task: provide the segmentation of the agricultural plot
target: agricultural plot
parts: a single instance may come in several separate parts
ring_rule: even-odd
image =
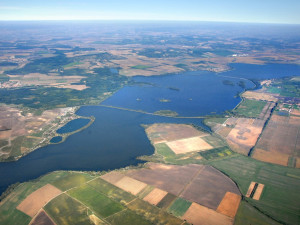
[[[254,91],[247,91],[242,94],[242,97],[249,99],[257,100],[259,101],[263,101],[276,102],[279,100],[275,97],[279,95],[277,94],[273,94],[260,92]]]
[[[155,154],[153,157],[161,161],[164,161],[168,163],[183,165],[185,164],[198,163],[203,158],[196,152],[206,151],[225,146],[225,142],[220,138],[204,132],[200,131],[189,125],[177,124],[155,124],[146,128],[147,134],[151,141],[154,145],[155,149]]]
[[[168,142],[166,143],[175,154],[183,154],[195,151],[201,151],[206,150],[214,148],[213,147],[199,137],[193,137],[189,138]]]
[[[90,182],[88,182],[88,185],[92,187],[97,191],[104,194],[105,195],[114,200],[121,203],[126,204],[135,199],[135,196],[119,188],[104,180],[100,178],[96,178],[98,179],[93,180]]]
[[[11,224],[26,225],[30,222],[31,218],[31,217],[24,213],[16,209],[16,208],[20,203],[26,196],[30,190],[31,186],[29,185],[20,185],[13,191],[15,192],[11,194],[1,201],[0,206],[0,224],[2,225]]]
[[[238,118],[240,119],[236,119],[234,127],[230,132],[226,138],[227,142],[231,148],[235,151],[239,152],[239,153],[247,155],[250,149],[255,145],[258,138],[262,131],[265,121],[263,120],[258,119]],[[232,121],[227,120],[230,122]],[[230,126],[230,124],[227,125]]]
[[[208,135],[205,133],[200,131],[189,125],[181,124],[154,124],[146,128],[146,131],[147,135],[154,144],[165,142],[173,141],[177,140],[182,139],[199,136],[203,136]]]
[[[252,224],[259,225],[279,225],[281,224],[273,220],[267,216],[261,213],[256,209],[248,203],[245,201],[241,201],[240,205],[237,212],[234,222],[234,225],[254,225]]]
[[[68,192],[69,195],[78,200],[86,205],[98,215],[99,215],[103,218],[105,218],[118,212],[124,209],[124,207],[119,203],[112,200],[106,196],[98,192],[93,188],[89,186],[85,184],[69,191]]]
[[[149,163],[147,168],[137,170],[127,171],[126,175],[135,179],[156,187],[166,191],[175,195],[178,195],[182,191],[186,184],[190,182],[194,176],[198,173],[198,171],[205,166],[199,165],[178,166],[172,165],[167,165],[161,164]]]
[[[169,193],[157,204],[157,207],[164,209],[167,209],[171,204],[177,197],[176,195]]]
[[[239,155],[238,156],[223,159],[223,160],[210,162],[213,166],[226,174],[237,183],[243,195],[246,195],[252,180],[260,184],[264,184],[264,187],[258,201],[250,198],[247,200],[251,205],[256,207],[270,217],[282,223],[289,224],[298,224],[300,216],[300,208],[299,204],[300,200],[299,192],[300,186],[300,171],[295,169],[262,162],[246,157]]]
[[[231,156],[235,153],[233,152],[227,147],[220,147],[222,148],[218,148],[206,151],[203,151],[199,153],[201,156],[207,160],[211,160],[224,157],[229,156]]]
[[[28,196],[18,205],[17,209],[32,217],[38,213],[38,212],[44,205],[57,196],[61,194],[61,191],[55,187],[49,184],[48,184],[35,191]]]
[[[182,217],[189,208],[190,207],[192,203],[186,200],[181,198],[177,198],[172,205],[168,208],[168,212],[169,212],[178,217]]]
[[[48,215],[54,220],[56,224],[65,225],[71,224],[78,225],[93,225],[93,224],[90,220],[88,214],[88,209],[83,205],[77,201],[65,194],[62,194],[53,200],[44,207],[45,210]]]
[[[233,219],[222,214],[218,213],[215,211],[207,208],[195,203],[193,203],[189,208],[182,218],[191,223],[195,225],[217,225],[215,224],[222,225],[232,225],[233,223]]]
[[[31,223],[31,225],[56,225],[51,218],[47,215],[45,211],[41,210],[43,211],[40,211],[38,215],[35,217]]]
[[[141,191],[148,185],[135,179],[133,179],[129,177],[126,176],[114,184],[115,185],[120,188],[126,191],[132,193],[130,194],[136,195]]]
[[[148,195],[146,195],[143,199],[143,200],[149,202],[150,204],[157,205],[167,194],[167,192],[162,190],[158,188],[153,189]]]
[[[179,225],[183,223],[184,222],[180,219],[170,214],[165,211],[158,208],[150,204],[149,203],[137,198],[126,206],[133,211],[142,216],[153,224],[158,224]]]
[[[121,225],[119,224],[126,225],[138,224],[141,225],[151,225],[152,223],[141,216],[127,209],[119,213],[108,218],[107,219],[108,222],[113,225]]]
[[[254,150],[253,158],[263,161],[277,164],[285,166],[298,167],[297,161],[300,154],[300,125],[298,122],[298,117],[294,118],[293,116],[288,117],[276,115],[272,115],[272,116]]]
[[[63,191],[67,190],[71,188],[79,186],[85,183],[94,177],[90,175],[85,173],[75,172],[71,172],[64,176],[59,179],[55,180],[52,184],[53,185],[59,189]]]
[[[181,197],[190,201],[195,202],[211,209],[216,210],[227,192],[230,192],[240,196],[240,193],[234,182],[227,177],[223,174],[214,168],[209,166],[205,166],[205,168],[191,180],[189,185],[185,187],[180,196]]]
[[[237,115],[246,117],[255,118],[259,118],[260,115],[264,108],[267,103],[266,102],[253,100],[248,99],[244,99],[237,108],[233,110],[233,113],[237,114]]]
[[[192,202],[196,202],[202,205],[216,210],[218,206],[227,192],[236,193],[234,194],[240,195],[239,191],[235,184],[226,176],[210,166],[196,165],[177,166],[173,165],[167,165],[150,163],[148,168],[138,170],[128,171],[127,175],[148,184],[156,187],[190,201]]]
[[[229,217],[234,218],[236,214],[240,204],[241,198],[241,196],[233,193],[231,192],[227,192],[219,205],[216,211]]]

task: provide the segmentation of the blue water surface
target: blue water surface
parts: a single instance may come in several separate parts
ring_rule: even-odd
[[[114,169],[140,163],[136,158],[137,156],[153,154],[154,149],[147,137],[141,124],[166,123],[181,123],[194,124],[207,129],[203,124],[201,119],[170,118],[97,106],[84,106],[79,109],[77,114],[84,117],[95,116],[95,122],[85,129],[70,136],[65,142],[40,148],[15,162],[0,163],[0,193],[4,191],[10,184],[27,181],[38,177],[49,172],[57,170],[101,170]],[[300,75],[300,67],[293,65],[271,64],[262,66],[242,64],[231,64],[232,70],[223,73],[197,72],[190,72],[174,75],[151,77],[139,77],[133,78],[137,83],[132,86],[126,86],[101,104],[142,110],[150,112],[165,109],[176,111],[183,116],[189,116],[210,115],[216,113],[221,113],[225,110],[232,109],[241,99],[236,95],[243,90],[238,84],[242,79],[248,87],[254,87],[253,83],[245,79],[264,79],[277,78],[292,75]],[[223,80],[230,80],[234,85],[225,85]],[[171,100],[169,102],[159,102],[163,98]]]

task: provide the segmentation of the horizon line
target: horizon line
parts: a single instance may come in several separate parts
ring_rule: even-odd
[[[274,22],[259,22],[239,21],[221,21],[201,20],[183,20],[163,19],[113,19],[44,19],[46,20],[40,19],[29,19],[19,20],[7,19],[9,20],[4,19],[0,19],[0,22],[77,22],[127,22],[196,22],[201,23],[205,22],[210,23],[230,23],[251,24],[260,24],[281,25],[300,25],[300,23],[294,23]]]

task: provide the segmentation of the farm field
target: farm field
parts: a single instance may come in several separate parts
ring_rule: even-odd
[[[60,178],[69,174],[69,172],[62,171],[58,171],[46,175],[42,177],[38,181],[32,182],[28,182],[20,184],[14,189],[13,189],[11,193],[7,193],[5,199],[1,201],[0,206],[0,225],[13,224],[20,224],[20,225],[30,223],[31,217],[22,212],[17,210],[17,206],[26,199],[27,195],[28,196],[40,188]]]
[[[256,200],[249,198],[245,198],[251,205],[257,207],[262,212],[280,223],[293,224],[299,223],[299,204],[300,198],[298,192],[300,188],[300,171],[295,169],[258,161],[244,156],[239,155],[234,157],[228,158],[218,161],[213,161],[209,163],[227,175],[236,182],[243,195],[246,195],[250,184],[254,181],[264,185],[260,198]]]
[[[182,217],[187,210],[188,210],[192,203],[191,202],[186,200],[182,198],[177,198],[174,202],[169,208],[168,211],[170,212],[174,215],[180,217]]]
[[[239,104],[237,108],[233,110],[233,113],[237,114],[238,116],[242,116],[252,118],[258,118],[263,110],[266,104],[267,104],[266,102],[253,100],[247,99],[243,99],[243,101]]]
[[[93,188],[86,184],[85,184],[78,187],[67,192],[67,194],[74,198],[78,200],[87,206],[94,212],[102,218],[105,218],[123,210],[124,208],[121,204],[112,200],[108,197],[103,194],[98,192]]]
[[[48,203],[44,208],[46,214],[41,210],[35,220],[40,220],[62,224],[77,223],[73,221],[82,221],[78,224],[94,224],[94,220],[101,224],[109,223],[116,224],[120,221],[138,221],[142,224],[155,223],[159,222],[166,224],[183,224],[182,219],[188,219],[188,222],[193,222],[196,224],[200,220],[194,212],[195,208],[199,210],[201,209],[204,214],[213,218],[223,218],[222,221],[229,221],[233,222],[239,201],[240,194],[234,194],[235,190],[239,193],[233,182],[221,173],[209,166],[197,165],[191,165],[181,166],[150,163],[148,168],[132,169],[113,172],[95,176],[86,173],[66,172],[55,172],[40,178],[38,182],[25,183],[17,187],[13,193],[0,204],[0,211],[4,216],[0,218],[0,224],[7,224],[8,221],[19,221],[18,224],[28,224],[32,218],[28,216],[15,208],[26,199],[30,194],[46,185],[49,181],[52,185],[58,185],[62,190],[67,190],[67,194],[61,194]],[[148,184],[135,196],[102,179],[101,177],[110,177],[110,181],[117,182],[125,177],[130,177],[135,180],[138,177],[147,178],[141,182]],[[159,199],[153,197],[155,206],[145,201],[146,196],[151,197],[159,187],[160,193],[163,193]],[[210,162],[213,164],[217,163],[221,165],[227,160],[233,160],[239,157],[233,157]],[[263,203],[268,186],[265,182],[265,188],[258,203]],[[300,175],[296,174],[292,170],[288,173],[288,178],[293,179]],[[177,178],[180,173],[189,178],[180,183],[183,180]],[[264,218],[260,212],[254,210],[253,214],[259,218]],[[199,198],[199,196],[216,196],[210,200]],[[242,222],[248,216],[241,214],[238,218]],[[245,193],[251,181],[245,181]],[[250,203],[261,209],[261,205],[257,205]],[[236,189],[231,189],[231,182]],[[176,195],[172,194],[171,190],[176,191]],[[208,207],[209,204],[213,204],[214,208]],[[247,179],[239,173],[238,173],[243,179]],[[198,185],[204,184],[203,189]],[[10,213],[6,214],[5,207]],[[208,220],[218,224],[215,220]],[[225,182],[219,183],[222,178]],[[71,185],[73,179],[75,185]],[[190,209],[193,204],[199,205],[194,206]],[[194,202],[201,201],[201,204]],[[175,190],[171,187],[175,185]],[[233,206],[228,208],[228,204]],[[161,181],[165,183],[160,185]],[[63,183],[64,178],[66,182]],[[168,213],[171,212],[173,216]]]
[[[279,95],[277,94],[272,94],[263,92],[253,91],[247,91],[242,94],[242,97],[249,99],[261,101],[276,102],[279,100],[275,97]]]
[[[255,145],[258,138],[262,131],[265,121],[263,120],[258,119],[242,118],[231,118],[226,121],[227,126],[234,126],[227,136],[228,137],[225,137],[227,142],[231,148],[233,150],[237,152],[242,154],[247,155],[251,148]]]
[[[28,196],[17,206],[17,209],[23,212],[31,217],[34,217],[43,206],[54,198],[61,194],[62,193],[60,190],[53,186],[49,184],[48,184],[44,186],[35,191]]]
[[[39,213],[34,219],[31,224],[34,225],[55,225],[55,223],[53,221],[47,214],[44,210],[41,210]]]
[[[70,224],[79,225],[83,224],[92,225],[92,222],[91,222],[87,213],[88,211],[86,207],[77,201],[65,194],[62,194],[53,200],[44,207],[45,210],[48,215],[53,219],[55,223],[59,224],[64,225]]]
[[[148,137],[151,141],[155,148],[155,154],[151,157],[155,160],[163,161],[169,163],[178,164],[182,164],[199,163],[202,158],[201,156],[201,152],[206,151],[204,152],[214,151],[215,149],[224,147],[226,144],[222,139],[218,137],[203,131],[197,129],[190,125],[180,124],[154,124],[146,127],[146,132]]]
[[[299,155],[300,157],[300,120],[298,117],[290,116],[281,116],[274,114],[271,118],[263,132],[261,137],[256,146],[254,150],[253,158],[263,161],[291,167],[295,167],[299,168],[299,164],[297,164],[297,161],[300,160]]]
[[[216,224],[225,225],[230,225],[233,223],[233,219],[224,215],[220,214],[213,210],[207,208],[195,203],[193,203],[188,210],[183,216],[182,218],[183,218],[193,224],[198,225],[204,224],[205,225],[212,225]]]

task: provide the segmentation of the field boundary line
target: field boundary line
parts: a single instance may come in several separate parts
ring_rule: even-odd
[[[186,192],[186,190],[191,184],[194,179],[204,170],[205,166],[204,166],[197,171],[197,172],[192,178],[189,182],[189,183],[185,185],[185,186],[182,190],[178,195],[180,197],[185,190]]]
[[[106,219],[100,216],[96,213],[89,207],[84,203],[68,194],[69,193],[65,193],[66,195],[78,202],[84,206],[92,212],[93,212],[93,214],[98,216],[99,218],[105,222],[105,223],[110,224],[109,222],[105,220]]]
[[[105,217],[105,220],[108,218],[118,214],[126,210],[128,210],[128,208],[124,208],[124,209],[109,216]]]

